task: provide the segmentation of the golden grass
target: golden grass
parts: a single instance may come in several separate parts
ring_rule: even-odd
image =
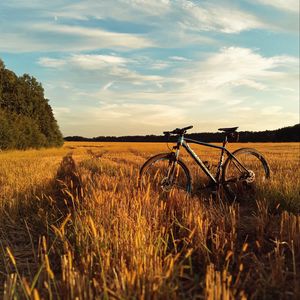
[[[263,144],[230,144],[231,151],[240,147],[253,147],[265,154],[272,171],[272,178],[259,192],[256,201],[249,203],[231,204],[212,200],[196,194],[189,198],[173,193],[167,201],[162,201],[159,195],[150,191],[141,191],[136,188],[139,168],[147,158],[159,152],[169,152],[165,144],[137,143],[67,143],[60,149],[1,152],[0,157],[0,262],[1,298],[6,299],[284,299],[299,299],[300,259],[300,200],[299,143]],[[218,161],[218,152],[195,146],[196,152],[205,160]],[[196,184],[204,178],[184,154],[183,159],[188,163]]]

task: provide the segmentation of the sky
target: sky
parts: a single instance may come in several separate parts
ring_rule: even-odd
[[[64,136],[75,135],[90,137],[105,135],[159,134],[163,131],[194,124],[193,132],[216,131],[220,127],[239,126],[239,130],[255,130],[275,129],[299,123],[299,0],[220,0],[216,1],[156,0],[10,0],[0,2],[0,56],[7,68],[20,75],[28,73],[40,81]]]

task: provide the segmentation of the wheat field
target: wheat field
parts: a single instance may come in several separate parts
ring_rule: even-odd
[[[243,146],[254,147],[264,154],[271,167],[271,178],[259,191],[254,201],[229,204],[206,195],[194,193],[190,198],[173,192],[167,200],[162,200],[159,194],[148,190],[142,191],[137,188],[139,169],[146,159],[159,152],[168,152],[168,147],[162,143],[94,143],[66,142],[62,148],[39,150],[0,152],[0,291],[2,299],[205,299],[300,299],[300,293],[300,156],[300,143],[248,144],[229,144],[230,151]],[[199,146],[195,146],[196,153],[204,160],[217,161],[218,153]],[[205,179],[184,153],[183,158],[191,168],[195,186],[200,184]]]

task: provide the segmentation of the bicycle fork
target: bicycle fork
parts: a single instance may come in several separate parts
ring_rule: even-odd
[[[181,136],[178,138],[177,145],[172,148],[171,156],[169,162],[169,167],[167,175],[167,177],[169,185],[173,185],[173,183],[177,180],[179,173],[179,166],[178,162],[180,147],[182,145],[183,141],[183,136]]]

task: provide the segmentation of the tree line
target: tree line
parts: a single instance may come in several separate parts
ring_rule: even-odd
[[[52,109],[44,95],[44,90],[41,84],[33,77],[27,74],[18,77],[13,71],[7,69],[0,58],[0,149],[4,150],[11,149],[22,149],[48,147],[57,147],[63,145],[63,137],[53,114]]]
[[[300,124],[296,124],[296,125],[275,130],[270,130],[254,132],[252,131],[245,131],[239,132],[239,142],[300,142]],[[114,136],[100,136],[92,138],[87,138],[79,136],[71,136],[65,137],[65,141],[82,141],[105,142],[166,142],[167,138],[162,135],[148,135],[144,136],[122,136],[118,137]],[[220,132],[214,133],[204,132],[206,133],[198,133],[186,134],[186,137],[191,139],[200,140],[204,142],[222,142],[224,139],[224,133]],[[169,141],[175,141],[177,137],[171,137]]]

